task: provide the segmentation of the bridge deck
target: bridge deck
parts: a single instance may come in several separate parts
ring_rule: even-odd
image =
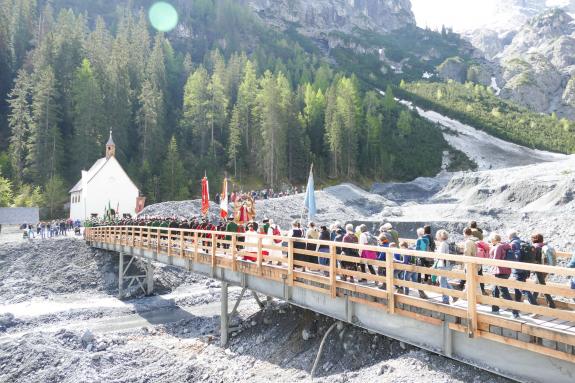
[[[119,226],[87,228],[84,236],[93,246],[180,266],[234,284],[240,284],[269,295],[284,299],[296,304],[480,367],[524,381],[575,382],[575,314],[573,302],[575,291],[563,284],[538,285],[531,281],[523,282],[493,278],[488,271],[493,266],[515,267],[514,262],[357,245],[274,236],[280,243],[271,242],[269,236],[255,236],[244,242],[244,235],[227,233],[227,241],[221,233],[180,229]],[[479,282],[508,287],[512,295],[515,288],[539,292],[539,306],[481,295]],[[453,281],[465,280],[468,288],[464,291],[403,280],[396,275],[399,270],[447,277]],[[447,260],[454,264],[453,269],[433,269],[393,262],[393,253],[411,256]],[[575,269],[522,263],[520,268],[566,277],[575,277]],[[342,249],[385,251],[386,261],[362,259],[342,255]],[[361,263],[379,268],[379,274],[343,269],[340,262]],[[328,246],[329,252],[324,253],[298,248],[300,243]],[[546,308],[544,294],[551,294],[557,303],[556,309]],[[327,266],[306,262],[318,257],[330,259]],[[449,305],[441,303],[443,294],[459,300]],[[397,293],[396,287],[410,287],[410,295]],[[504,309],[497,316],[491,312],[492,303]],[[511,309],[521,310],[520,319],[511,317]],[[429,299],[419,298],[418,289],[425,291]],[[477,276],[478,266],[483,268],[484,276]],[[244,260],[245,256],[253,257],[253,261]]]

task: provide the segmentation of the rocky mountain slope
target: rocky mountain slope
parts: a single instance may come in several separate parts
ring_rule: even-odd
[[[265,19],[271,19],[283,24],[295,24],[302,27],[309,33],[316,34],[336,30],[340,32],[352,32],[354,28],[382,32],[388,32],[409,25],[415,25],[415,19],[411,9],[411,4],[409,0],[316,0],[312,1],[300,0],[240,0],[240,2],[247,4]]]
[[[527,106],[538,112],[556,112],[560,115],[571,119],[575,118],[575,91],[573,82],[575,81],[575,26],[574,19],[564,11],[559,9],[553,9],[534,18],[522,27],[509,44],[496,58],[502,64],[502,75],[505,82],[501,96]]]

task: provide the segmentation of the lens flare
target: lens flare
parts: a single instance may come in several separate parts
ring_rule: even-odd
[[[152,26],[157,30],[163,32],[168,32],[175,28],[178,22],[178,14],[175,8],[170,4],[166,2],[161,1],[153,4],[149,10],[149,19]]]

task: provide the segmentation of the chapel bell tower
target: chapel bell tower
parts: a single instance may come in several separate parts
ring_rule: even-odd
[[[112,137],[112,130],[110,130],[110,135],[108,140],[106,144],[106,159],[110,159],[111,157],[115,157],[115,144]]]

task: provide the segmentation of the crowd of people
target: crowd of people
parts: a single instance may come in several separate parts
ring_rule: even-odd
[[[74,221],[70,219],[60,219],[56,220],[41,221],[35,224],[22,224],[20,227],[24,238],[31,240],[37,238],[44,239],[62,236],[65,236],[72,232],[79,236],[80,232],[81,222],[78,220]]]
[[[277,191],[272,188],[268,188],[259,190],[252,190],[245,193],[241,191],[237,193],[233,192],[228,195],[228,200],[231,204],[235,202],[237,196],[244,195],[250,196],[254,200],[262,200],[267,199],[278,198],[291,195],[295,195],[299,193],[303,193],[305,191],[305,187],[302,186],[298,188],[298,186],[291,186],[285,190]],[[222,197],[220,193],[217,193],[214,198],[215,203],[219,206]]]
[[[556,266],[555,250],[545,242],[542,234],[536,232],[528,239],[521,239],[516,230],[510,230],[505,237],[497,233],[491,233],[488,237],[473,220],[463,231],[463,241],[459,243],[450,240],[450,234],[445,230],[438,230],[433,236],[431,226],[427,225],[417,229],[417,239],[413,241],[400,240],[400,235],[390,223],[384,223],[374,235],[365,224],[358,225],[335,223],[329,227],[311,222],[305,228],[296,219],[289,230],[283,230],[270,219],[265,219],[260,223],[253,221],[238,225],[232,218],[214,223],[205,218],[195,217],[188,219],[153,217],[141,217],[136,219],[94,222],[93,225],[129,225],[206,230],[244,234],[238,238],[238,249],[242,249],[246,261],[257,261],[258,234],[267,235],[262,239],[263,256],[285,257],[287,251],[277,250],[278,246],[287,246],[277,236],[281,235],[302,240],[294,242],[294,260],[300,269],[315,271],[313,265],[329,266],[330,258],[310,255],[301,249],[329,254],[330,246],[305,240],[318,240],[420,251],[504,260],[522,263],[535,263]],[[359,259],[355,262],[348,260],[338,262],[341,269],[384,276],[386,272],[384,267],[377,267],[360,259],[372,259],[385,261],[387,252],[383,251],[357,250],[343,245],[336,247],[336,253]],[[430,270],[429,274],[402,270],[394,270],[394,279],[420,283],[419,297],[426,299],[425,284],[437,285],[445,289],[466,290],[466,280],[454,281],[443,275],[436,275]],[[501,280],[513,279],[522,283],[532,277],[541,285],[546,285],[546,273],[524,270],[518,264],[518,268],[498,267],[478,267],[478,275],[488,273]],[[393,254],[393,262],[440,270],[451,271],[457,262],[420,256],[398,254]],[[491,288],[492,297],[521,302],[525,296],[531,305],[538,305],[538,293],[515,288],[511,293],[508,287],[494,284]],[[544,294],[546,303],[551,309],[557,306],[551,294]],[[444,294],[441,301],[445,304],[454,303],[458,299]],[[394,286],[396,293],[410,294],[409,287]],[[340,275],[342,281],[355,282],[354,275]],[[481,294],[488,294],[485,285],[480,283]],[[499,313],[500,307],[492,305],[492,313]],[[575,254],[568,267],[575,267]],[[512,310],[513,316],[519,318],[519,310]],[[273,250],[266,250],[267,245],[276,244]],[[385,284],[375,282],[380,288],[385,289]],[[575,280],[571,280],[571,287],[575,289]],[[367,279],[360,279],[358,283],[365,283]],[[231,239],[222,233],[221,238]],[[330,274],[319,266],[316,270],[323,269],[325,274]]]

